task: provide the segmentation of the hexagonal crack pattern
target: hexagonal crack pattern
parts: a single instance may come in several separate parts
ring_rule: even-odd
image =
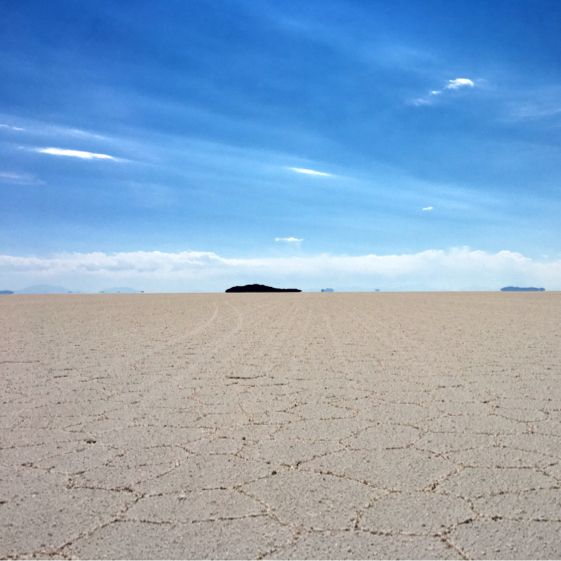
[[[299,294],[15,296],[0,300],[0,377],[2,388],[0,459],[0,558],[327,558],[466,559],[475,558],[559,558],[561,554],[561,349],[560,295],[554,294]]]

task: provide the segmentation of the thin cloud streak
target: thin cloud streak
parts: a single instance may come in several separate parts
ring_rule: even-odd
[[[425,98],[417,98],[410,101],[409,104],[417,107],[421,106],[425,106],[432,105],[433,101],[429,99]],[[435,95],[437,94],[432,94]]]
[[[313,176],[330,177],[332,177],[332,174],[326,172],[322,172],[317,170],[306,168],[293,167],[289,167],[288,169],[296,173]]]
[[[288,237],[275,237],[274,240],[276,242],[292,244],[300,244],[303,242],[303,238],[299,238],[290,236]]]
[[[20,185],[37,185],[44,184],[44,182],[32,175],[27,173],[7,172],[0,172],[0,183],[4,183]]]
[[[116,162],[117,158],[107,154],[71,149],[65,149],[53,147],[48,147],[44,148],[37,148],[33,150],[38,153],[56,156],[70,157],[88,160],[112,160]]]
[[[25,129],[21,127],[18,127],[2,123],[1,125],[0,123],[0,129],[10,130],[14,131],[19,132],[25,131]]]
[[[79,138],[99,140],[108,140],[107,136],[96,133],[86,130],[75,128],[57,127],[53,127],[54,131],[61,134]]]
[[[75,127],[60,125],[54,122],[24,118],[18,115],[16,120],[25,126],[16,126],[5,123],[0,123],[0,129],[22,132],[32,135],[49,137],[53,138],[53,143],[55,138],[66,137],[85,139],[96,141],[111,141],[111,138],[100,133]],[[4,119],[8,115],[2,115]]]
[[[434,210],[434,207],[432,206],[427,206],[420,209],[424,212],[430,212]]]

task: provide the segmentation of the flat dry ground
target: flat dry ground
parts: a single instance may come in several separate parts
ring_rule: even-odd
[[[281,294],[10,296],[0,298],[1,443],[0,448],[0,557],[167,558],[561,558],[561,293],[313,294]]]

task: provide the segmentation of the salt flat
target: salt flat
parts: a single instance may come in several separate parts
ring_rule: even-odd
[[[176,558],[561,558],[561,294],[446,293],[301,294],[123,295],[8,296],[0,299],[1,442],[0,447],[0,557]]]

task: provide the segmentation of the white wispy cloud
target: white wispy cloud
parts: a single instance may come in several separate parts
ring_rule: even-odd
[[[427,206],[420,209],[424,212],[430,212],[434,210],[434,207],[432,206]]]
[[[118,160],[113,156],[102,153],[98,153],[86,151],[70,149],[65,149],[53,147],[46,147],[44,148],[35,148],[34,151],[38,153],[56,156],[70,157],[89,160]]]
[[[300,244],[304,241],[302,240],[304,239],[290,236],[288,237],[275,237],[274,240],[276,242],[292,244]]]
[[[307,168],[293,167],[289,167],[288,169],[296,173],[313,176],[330,177],[333,175],[329,173],[316,170]]]
[[[526,101],[520,102],[512,102],[507,105],[508,115],[506,120],[519,121],[525,121],[545,119],[552,117],[558,119],[561,114],[561,103],[558,101],[542,101],[539,100],[531,102]]]
[[[29,133],[38,136],[44,136],[54,138],[67,137],[92,140],[97,141],[111,141],[110,137],[91,130],[87,130],[76,127],[62,125],[55,122],[46,121],[24,118],[20,116],[13,116],[2,114],[0,117],[5,121],[15,120],[24,126],[15,126],[6,122],[0,123],[0,129]]]
[[[448,84],[444,88],[444,90],[455,90],[463,88],[471,88],[475,87],[475,83],[473,80],[466,78],[457,78],[448,81]]]
[[[425,106],[430,105],[434,102],[432,100],[425,98],[417,98],[413,99],[408,102],[410,105],[417,106]]]
[[[24,128],[10,125],[3,123],[0,124],[0,129],[10,130],[12,131],[21,132],[25,130]]]
[[[500,120],[509,123],[529,123],[540,126],[553,126],[557,128],[561,125],[561,83],[534,84],[530,83],[523,86],[507,85],[504,90],[501,108]]]
[[[6,172],[0,171],[0,183],[4,183],[22,185],[39,185],[45,183],[33,175],[26,173],[10,172]]]
[[[356,256],[325,254],[305,256],[240,258],[225,257],[213,252],[188,251],[172,253],[159,251],[68,253],[47,257],[0,255],[0,284],[17,288],[26,284],[45,283],[66,284],[75,288],[96,284],[102,287],[108,282],[140,284],[139,288],[155,287],[159,290],[167,290],[178,287],[182,290],[219,290],[238,282],[263,282],[288,284],[304,288],[323,285],[327,282],[334,285],[368,289],[375,287],[414,290],[440,289],[445,290],[479,289],[494,290],[509,284],[544,286],[548,289],[561,289],[561,259],[538,260],[513,251],[489,252],[464,247],[448,249],[430,249],[415,253],[385,255],[369,254]]]
[[[106,140],[109,138],[107,136],[87,130],[77,128],[65,127],[53,127],[54,132],[62,135],[66,135],[79,138],[98,140]]]
[[[416,106],[431,105],[434,103],[435,99],[449,91],[455,91],[467,88],[476,88],[476,83],[472,79],[466,78],[456,78],[448,80],[446,84],[440,89],[431,90],[427,96],[416,98],[409,101],[409,104]]]

